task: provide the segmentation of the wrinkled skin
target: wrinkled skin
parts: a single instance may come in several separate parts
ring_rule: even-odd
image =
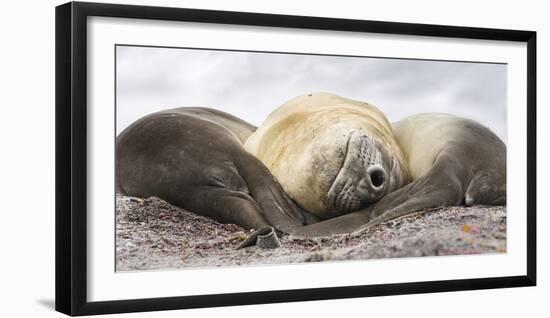
[[[385,196],[372,206],[335,218],[304,227],[292,233],[301,236],[319,236],[360,231],[374,225],[419,211],[432,208],[463,205],[471,206],[478,205],[506,205],[506,146],[496,135],[487,128],[474,121],[444,114],[424,114],[409,117],[392,125],[395,136],[407,158],[413,181],[400,189]]]
[[[243,143],[256,128],[235,117],[220,111],[204,108],[177,108],[148,115],[133,123],[118,136],[116,142],[116,174],[117,192],[128,195],[140,197],[155,196],[195,213],[210,217],[223,223],[233,223],[249,229],[259,229],[271,225],[280,232],[292,232],[306,224],[314,223],[317,219],[300,209],[285,193],[266,167],[256,158],[244,150]]]

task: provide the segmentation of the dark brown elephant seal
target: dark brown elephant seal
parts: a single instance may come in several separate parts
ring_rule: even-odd
[[[301,236],[319,236],[340,233],[350,233],[362,230],[376,224],[422,210],[439,207],[465,205],[506,205],[506,146],[492,131],[475,121],[446,114],[437,114],[432,113],[412,116],[391,125],[395,137],[405,155],[413,181],[402,188],[385,196],[371,207],[353,212],[349,214],[304,227],[294,233]]]
[[[116,139],[116,175],[117,191],[123,194],[140,197],[156,196],[182,208],[214,219],[224,223],[233,223],[249,229],[258,229],[268,226],[272,226],[282,232],[290,232],[303,225],[316,220],[302,211],[286,194],[275,180],[267,168],[256,158],[244,150],[243,143],[255,129],[255,127],[227,113],[205,108],[177,108],[148,115],[138,120],[125,129]]]

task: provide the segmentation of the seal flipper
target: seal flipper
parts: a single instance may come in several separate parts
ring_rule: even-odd
[[[264,218],[277,230],[286,233],[291,233],[306,224],[316,222],[317,218],[302,210],[285,192],[274,177],[260,160],[247,152],[246,155],[240,156],[239,160],[235,160],[235,164],[240,174],[247,183],[251,195],[256,201],[262,209]]]
[[[235,223],[250,229],[259,229],[269,225],[267,220],[265,219],[261,210],[256,202],[237,197],[227,196],[220,199],[222,206],[221,212],[229,216],[228,223]]]
[[[391,193],[370,208],[370,221],[362,227],[361,230],[386,221],[424,210],[440,207],[461,205],[463,200],[464,187],[463,178],[458,177],[464,167],[449,156],[444,154],[439,156],[434,165],[426,175],[414,181],[402,188],[396,191]]]
[[[299,228],[290,233],[295,236],[302,237],[315,237],[328,236],[336,234],[346,234],[354,232],[369,221],[369,209],[362,209],[348,214],[326,220]]]
[[[412,195],[410,199],[390,209],[371,219],[368,223],[361,227],[360,231],[364,229],[381,223],[387,221],[411,214],[423,211],[427,211],[434,208],[454,205],[458,205],[456,198],[456,195],[451,188],[442,189],[432,188],[429,193]],[[447,202],[455,202],[455,204],[447,204]]]
[[[465,194],[465,205],[469,206],[480,205],[506,205],[506,175],[493,172],[494,173],[475,176],[470,183]]]
[[[213,189],[210,187],[205,187],[193,193],[190,197],[194,199],[193,204],[189,207],[189,211],[210,217],[222,223],[232,223],[248,229],[260,229],[270,225],[264,217],[262,210],[252,197],[243,192],[230,190],[225,188]]]

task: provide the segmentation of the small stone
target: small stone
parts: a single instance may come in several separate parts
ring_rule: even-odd
[[[257,239],[256,245],[261,248],[266,249],[272,249],[281,247],[281,244],[274,230],[273,229],[268,233],[263,235],[259,235]]]
[[[234,241],[234,240],[238,241],[242,241],[246,240],[247,237],[245,233],[241,231],[236,233],[228,239],[230,240],[228,241]]]

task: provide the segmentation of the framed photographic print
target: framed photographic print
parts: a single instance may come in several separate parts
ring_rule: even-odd
[[[56,310],[71,315],[83,315],[435,292],[536,285],[536,32],[526,31],[173,8],[72,2],[56,7]]]

